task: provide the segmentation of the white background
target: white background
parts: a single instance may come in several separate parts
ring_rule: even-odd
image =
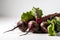
[[[45,15],[50,14],[57,12],[59,13],[60,11],[60,0],[0,0],[0,40],[59,40],[60,38],[60,36],[54,36],[52,37],[47,35],[49,34],[30,34],[23,36],[18,36],[22,34],[24,34],[18,29],[17,29],[11,32],[7,33],[4,34],[3,32],[7,30],[11,29],[15,26],[16,26],[17,21],[20,20],[21,14],[24,12],[28,11],[32,9],[32,7],[38,7],[43,10],[43,14]]]

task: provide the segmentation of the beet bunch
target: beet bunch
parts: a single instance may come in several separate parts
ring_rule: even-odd
[[[51,32],[50,30],[53,29],[52,31],[54,30],[54,31],[57,31],[57,29],[56,29],[57,27],[54,27],[54,29],[53,29],[52,23],[56,24],[56,22],[55,22],[56,20],[55,20],[55,17],[59,17],[60,16],[60,13],[49,14],[49,15],[45,16],[42,17],[43,13],[41,9],[33,7],[31,11],[25,13],[22,13],[22,15],[21,15],[21,20],[20,20],[17,22],[17,26],[10,30],[5,32],[13,31],[14,29],[19,28],[19,30],[21,30],[22,32],[26,32],[26,34],[23,34],[24,35],[28,34],[29,32],[32,32],[32,33],[50,33],[51,35],[53,35],[53,32]],[[49,22],[48,20],[50,20]],[[47,28],[49,28],[47,29]],[[54,20],[53,20],[54,19]],[[53,21],[52,20],[53,20]],[[51,22],[52,21],[52,22]],[[52,27],[52,28],[51,27]],[[50,28],[51,28],[51,29]],[[51,33],[52,33],[52,34]],[[21,36],[22,36],[22,35]]]

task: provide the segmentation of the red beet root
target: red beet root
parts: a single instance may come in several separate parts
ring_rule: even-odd
[[[43,22],[40,24],[41,30],[45,33],[49,32],[47,30],[48,23],[47,22]]]
[[[29,32],[33,32],[34,33],[38,31],[39,29],[39,25],[34,21],[29,21],[28,24],[28,29],[26,33],[26,34],[19,35],[22,36],[28,34]]]
[[[23,32],[25,32],[26,31],[28,27],[27,26],[27,22],[20,21],[16,24],[21,26],[17,27]]]
[[[34,21],[30,21],[28,24],[28,30],[29,28],[31,32],[37,32],[39,28],[39,25]]]

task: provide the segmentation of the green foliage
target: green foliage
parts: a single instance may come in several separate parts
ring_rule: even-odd
[[[60,17],[55,17],[55,24],[57,31],[59,31],[60,33]]]
[[[34,19],[34,15],[33,17],[31,10],[30,12],[23,13],[21,16],[21,20],[26,22],[27,21],[33,19]]]
[[[32,14],[33,12],[34,16],[38,16],[36,17],[41,18],[43,14],[41,9],[33,7],[32,10]]]
[[[56,32],[60,32],[60,17],[55,17],[51,20],[47,20],[47,21],[49,25],[47,29],[48,29],[48,34],[51,35],[55,35]]]
[[[48,27],[47,26],[48,32],[48,34],[51,36],[55,36],[56,34],[54,28],[54,23],[52,21]]]
[[[38,8],[33,7],[31,11],[24,13],[22,13],[21,18],[21,20],[26,22],[27,21],[35,18],[36,15],[40,18],[42,17],[42,10],[41,10]],[[37,15],[37,14],[38,14],[39,15]]]

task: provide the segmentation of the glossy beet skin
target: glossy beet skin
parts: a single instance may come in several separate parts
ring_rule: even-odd
[[[22,36],[28,34],[29,32],[36,33],[37,33],[39,29],[39,25],[36,23],[37,22],[32,20],[28,22],[28,26],[27,30],[25,34],[19,35]]]
[[[35,22],[37,21],[29,21],[28,24],[28,30],[29,28],[30,32],[34,32],[33,33],[38,31],[39,29],[39,25]]]
[[[27,30],[28,26],[27,27],[27,22],[19,21],[18,20],[17,25],[19,29],[20,30],[23,32],[25,32]],[[18,25],[19,25],[20,26],[18,26]]]
[[[47,33],[48,31],[47,32],[48,23],[45,21],[40,24],[40,29],[41,27],[42,32]]]

